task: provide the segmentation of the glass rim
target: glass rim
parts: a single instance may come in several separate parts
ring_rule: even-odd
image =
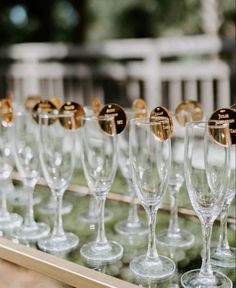
[[[17,116],[25,116],[30,115],[29,111],[13,111],[14,115],[14,117]]]
[[[93,115],[83,115],[85,116],[81,116],[81,120],[88,121],[105,121],[115,119],[115,116],[113,115],[103,115],[105,116],[100,115],[102,116],[98,115],[99,116]]]
[[[72,117],[76,114],[74,112],[70,111],[69,110],[66,114],[64,113],[56,113],[38,112],[36,113],[39,118],[39,119],[43,119],[56,118],[54,117],[59,118],[63,118]]]
[[[131,126],[132,124],[147,126],[151,126],[158,125],[168,122],[169,125],[169,118],[164,116],[159,116],[163,118],[164,119],[159,119],[159,121],[151,121],[150,118],[136,118],[130,119]]]
[[[224,123],[222,122],[216,123],[217,120],[210,120],[208,121],[190,121],[185,124],[186,127],[194,127],[194,126],[200,129],[203,128],[207,127],[210,128],[214,129],[219,128],[217,129],[222,128],[229,128],[229,123],[224,122]],[[214,125],[214,123],[216,124],[218,125]]]

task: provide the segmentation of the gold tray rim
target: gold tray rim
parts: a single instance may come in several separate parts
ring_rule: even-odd
[[[106,288],[134,288],[138,286],[129,282],[98,272],[94,270],[69,261],[43,252],[23,245],[4,238],[0,238],[0,258],[28,269],[32,270],[56,280],[69,285],[73,287],[84,288]]]

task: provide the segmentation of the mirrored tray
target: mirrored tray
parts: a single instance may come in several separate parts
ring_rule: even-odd
[[[80,213],[88,209],[89,201],[89,192],[82,175],[81,171],[77,171],[74,176],[73,181],[65,195],[65,199],[73,204],[73,209],[71,213],[63,216],[63,221],[65,230],[75,233],[80,237],[79,247],[67,255],[59,255],[53,256],[37,250],[37,247],[28,247],[21,244],[15,243],[8,239],[0,238],[0,258],[4,259],[19,265],[30,269],[74,287],[93,288],[102,287],[127,288],[136,287],[141,284],[144,287],[180,287],[179,279],[183,272],[200,267],[201,263],[201,257],[200,255],[202,246],[201,231],[199,222],[191,208],[184,187],[181,192],[180,199],[179,217],[180,225],[195,235],[195,241],[194,246],[189,249],[168,249],[164,247],[158,246],[158,252],[162,255],[170,256],[177,264],[178,270],[172,278],[161,282],[149,281],[146,279],[137,279],[132,273],[129,268],[129,262],[137,255],[145,253],[147,245],[147,241],[146,237],[129,237],[122,235],[117,235],[114,230],[114,224],[127,217],[128,207],[130,199],[127,195],[127,189],[124,181],[118,173],[112,189],[108,196],[106,207],[113,215],[112,219],[106,222],[106,230],[108,238],[120,242],[124,248],[124,255],[122,259],[112,264],[101,266],[89,267],[80,256],[79,250],[83,244],[95,238],[96,234],[96,224],[89,224],[81,220]],[[49,190],[44,180],[40,179],[35,194],[40,196],[44,199],[41,203],[35,206],[35,212],[36,220],[44,221],[52,226],[53,221],[52,216],[47,216],[43,215],[39,212],[39,208],[46,202],[50,194]],[[161,208],[158,213],[157,222],[157,232],[168,225],[169,215],[168,195],[166,195]],[[235,269],[219,269],[223,272],[236,284],[236,274]],[[236,225],[235,212],[235,199],[227,222],[232,225]],[[236,238],[235,231],[229,227],[228,231],[230,244],[234,247],[236,246]],[[213,243],[217,241],[219,229],[218,219],[214,226],[212,240]],[[11,209],[21,214],[24,212],[24,208],[9,205]],[[141,218],[145,221],[146,217],[142,207],[139,205],[139,213]],[[18,173],[13,175],[16,186],[20,183]]]

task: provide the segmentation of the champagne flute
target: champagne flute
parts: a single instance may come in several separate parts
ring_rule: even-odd
[[[53,190],[51,190],[51,194],[48,200],[45,204],[38,208],[38,209],[41,214],[50,215],[55,215],[56,212],[57,214],[57,203],[56,196]],[[72,203],[63,199],[61,207],[61,211],[62,215],[68,214],[72,211],[73,207]]]
[[[86,223],[93,224],[97,223],[98,219],[98,210],[96,197],[92,194],[90,194],[89,198],[89,204],[88,209],[85,210],[80,213],[79,214],[79,220]],[[111,210],[105,209],[104,212],[104,221],[106,222],[111,220],[113,216],[113,214]],[[94,112],[92,107],[90,106],[85,106],[84,105],[85,115],[90,117],[94,116]],[[81,149],[79,146],[79,153]]]
[[[231,162],[230,160],[231,167],[231,175],[226,198],[220,216],[220,233],[218,242],[216,247],[211,247],[211,260],[212,264],[220,267],[229,268],[236,268],[236,248],[230,246],[228,241],[227,232],[227,220],[230,204],[231,204],[236,193],[236,149],[235,145],[231,145]]]
[[[24,185],[22,185],[18,187],[14,187],[14,186],[11,179],[9,179],[7,184],[8,192],[9,190],[8,198],[10,202],[11,203],[15,206],[27,206],[28,200],[28,198],[25,192],[25,188]],[[39,204],[42,200],[43,199],[39,196],[41,195],[33,195],[33,205],[35,205]]]
[[[201,288],[232,287],[232,283],[230,279],[221,272],[213,271],[210,260],[210,243],[213,223],[216,218],[222,209],[226,197],[227,187],[230,177],[230,137],[228,124],[217,124],[214,122],[191,122],[186,125],[185,148],[185,165],[184,165],[186,184],[191,203],[201,223],[203,239],[203,248],[201,269],[192,270],[183,274],[181,278],[181,283],[183,287],[199,287]]]
[[[172,113],[173,124],[174,128],[173,130],[173,134],[171,138],[171,151],[172,149],[171,158],[171,164],[170,175],[168,185],[168,190],[170,197],[170,219],[168,229],[158,231],[157,238],[158,242],[165,246],[179,248],[188,248],[193,245],[194,240],[194,236],[189,232],[185,230],[180,228],[178,221],[178,197],[179,193],[184,181],[184,144],[185,126],[181,126],[177,119],[177,115],[174,113]],[[191,113],[185,111],[185,119],[190,122],[191,119]]]
[[[57,204],[56,195],[54,195],[54,192],[50,191],[52,192],[47,203],[38,208],[39,212],[42,214],[49,215],[53,215],[56,213],[57,207],[56,202]],[[68,214],[72,211],[73,205],[69,201],[63,200],[61,210],[62,215],[67,214]]]
[[[175,265],[173,261],[167,257],[158,255],[156,247],[155,231],[157,210],[160,206],[165,191],[166,191],[170,169],[171,151],[171,147],[170,140],[162,141],[156,137],[155,131],[163,131],[163,126],[169,125],[169,120],[162,117],[163,119],[156,122],[145,119],[131,119],[130,136],[130,158],[133,181],[134,185],[135,183],[137,195],[147,214],[148,220],[149,232],[148,249],[146,255],[139,256],[133,259],[130,264],[130,268],[133,273],[139,277],[157,280],[166,278],[172,275],[175,270]]]
[[[98,228],[97,237],[95,241],[84,244],[80,251],[82,257],[86,259],[87,262],[92,264],[113,262],[121,258],[123,254],[123,247],[118,243],[114,241],[108,241],[105,233],[104,220],[104,208],[106,197],[111,187],[116,172],[117,166],[116,143],[117,140],[115,136],[116,132],[114,117],[109,116],[105,117],[100,116],[96,117],[88,117],[90,116],[84,118],[84,125],[82,129],[82,163],[85,176],[90,190],[96,198],[98,205]],[[107,133],[100,128],[104,127],[108,128],[111,133]]]
[[[132,175],[130,167],[129,152],[129,138],[130,124],[130,120],[135,118],[135,113],[131,110],[126,110],[126,114],[128,117],[128,123],[126,127],[125,131],[118,135],[118,164],[120,169],[123,176],[127,180],[129,194],[131,198],[130,206],[127,219],[117,223],[114,228],[115,228],[116,232],[122,235],[132,236],[139,235],[144,235],[148,233],[148,229],[147,225],[140,220],[138,214],[137,205],[135,201],[136,197],[135,188],[132,181]]]
[[[13,162],[11,142],[10,135],[10,129],[12,129],[9,124],[4,121],[0,117],[0,185],[0,198],[1,196],[0,203],[0,231],[3,231],[14,228],[21,225],[22,221],[22,217],[15,213],[9,213],[7,209],[7,205],[6,194],[11,173],[13,169]]]
[[[42,250],[52,254],[62,252],[66,253],[77,246],[79,242],[79,238],[72,233],[68,233],[64,232],[62,221],[62,214],[61,212],[63,195],[69,184],[73,173],[75,162],[75,144],[76,140],[74,115],[73,113],[61,114],[56,114],[39,114],[39,121],[40,129],[39,138],[39,155],[44,177],[50,189],[55,196],[56,204],[56,209],[54,227],[50,236],[44,239],[39,239],[38,244],[39,248]],[[65,129],[61,123],[70,123],[71,129]]]
[[[10,178],[8,181],[8,189],[10,190],[8,194],[8,198],[9,202],[15,206],[26,206],[28,205],[28,201],[27,188],[24,187],[24,184],[17,187],[14,187]],[[16,115],[18,111],[19,112],[25,113],[28,111],[23,107],[23,103],[19,103],[18,101],[13,101],[13,111],[14,111]],[[37,205],[38,204],[42,201],[42,197],[39,195],[33,195],[33,205]]]
[[[23,225],[19,228],[15,229],[12,233],[13,238],[23,241],[36,241],[41,238],[45,237],[49,234],[50,230],[49,226],[44,223],[36,223],[34,219],[33,202],[33,192],[36,184],[39,178],[40,172],[40,163],[38,153],[37,143],[38,139],[38,125],[32,120],[32,116],[25,112],[18,112],[14,115],[13,132],[13,147],[17,169],[22,177],[25,189],[28,195],[27,211],[25,216]]]

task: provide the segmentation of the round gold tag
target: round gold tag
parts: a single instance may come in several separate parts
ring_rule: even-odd
[[[99,97],[98,96],[94,96],[91,102],[91,106],[93,111],[95,115],[98,115],[101,108],[101,102]]]
[[[172,136],[173,130],[173,121],[172,117],[170,113],[165,107],[161,106],[158,106],[152,110],[150,114],[150,122],[157,122],[157,125],[154,125],[154,123],[151,127],[152,131],[159,140],[164,141],[168,139]]]
[[[50,100],[58,110],[60,109],[61,105],[61,100],[56,96],[52,96],[50,99]]]
[[[81,119],[81,117],[85,115],[85,112],[82,106],[83,105],[77,104],[79,103],[67,101],[60,109],[59,112],[64,115],[72,113],[74,114],[74,123],[71,123],[70,119],[63,118],[59,118],[59,120],[62,126],[67,129],[71,130],[73,129],[77,129],[83,126],[83,122]]]
[[[192,100],[185,100],[179,104],[176,108],[175,110],[176,118],[180,125],[185,126],[186,123],[190,121],[200,121],[203,119],[203,115],[204,115],[202,106],[199,102]]]
[[[134,112],[135,116],[135,118],[146,118],[147,116],[147,108],[146,103],[143,99],[139,98],[133,101],[132,108]]]
[[[32,111],[32,110],[35,106],[35,105],[41,101],[42,101],[42,98],[38,95],[30,95],[25,99],[24,103],[24,107],[25,105],[26,110],[31,111]]]
[[[0,102],[0,117],[3,125],[6,126],[10,126],[12,124],[13,118],[13,110],[12,103],[11,99],[2,99]]]
[[[104,115],[114,116],[114,119],[116,127],[116,134],[120,134],[126,127],[128,119],[124,110],[120,105],[112,103],[108,104],[106,104],[101,110],[99,113],[99,116],[106,116]],[[109,134],[111,134],[110,129],[107,129],[101,125],[100,125],[103,130]]]
[[[58,111],[56,107],[51,101],[47,100],[42,100],[34,106],[32,112],[33,119],[38,123],[39,123],[39,113],[46,113],[51,114],[55,113],[55,119],[54,117],[49,120],[48,125],[50,125],[54,123],[57,119],[56,115],[58,112]]]
[[[231,139],[231,144],[234,145],[236,144],[236,113],[233,109],[225,108],[224,108],[216,110],[209,119],[208,123],[215,123],[216,126],[220,124],[227,123],[229,123],[229,127]],[[229,140],[228,142],[227,135],[223,128],[222,129],[209,129],[210,133],[217,142],[224,145],[228,145]],[[213,131],[215,130],[218,132],[217,133]]]

